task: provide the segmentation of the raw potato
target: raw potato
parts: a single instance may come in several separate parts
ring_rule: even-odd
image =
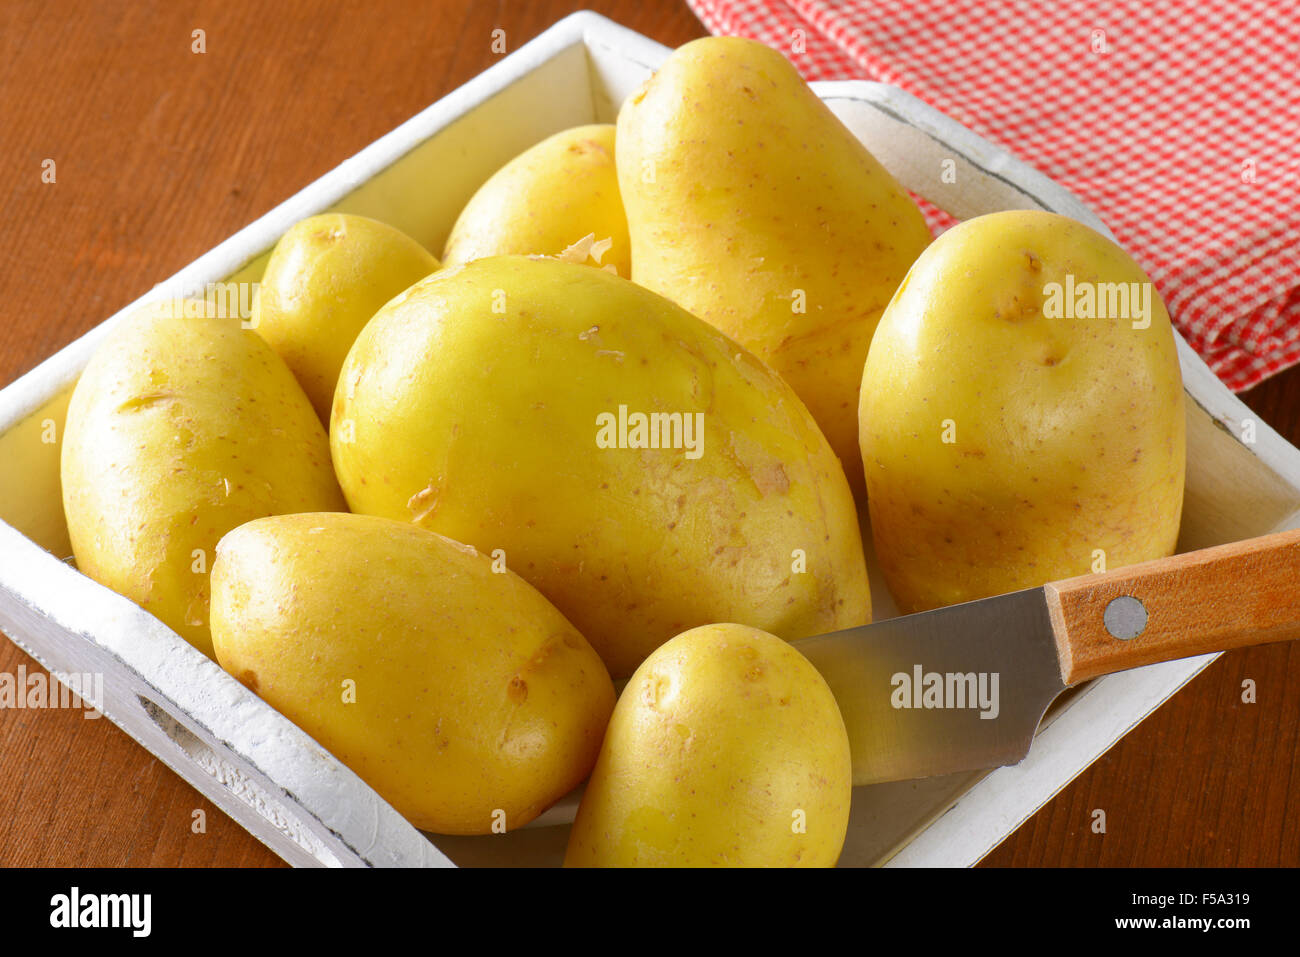
[[[570,835],[565,866],[662,867],[739,866],[834,866],[847,833],[852,786],[850,744],[836,701],[821,675],[794,647],[762,631],[733,624],[698,627],[669,641],[641,664],[620,697]]]
[[[328,424],[331,405],[340,367],[358,333],[380,307],[408,287],[440,267],[437,259],[404,233],[381,222],[357,215],[331,213],[314,216],[295,224],[276,244],[261,280],[252,313],[252,326],[283,358],[308,395],[322,422]]]
[[[434,274],[382,309],[358,338],[341,375],[330,434],[336,470],[353,511],[412,521],[501,558],[553,602],[595,646],[616,678],[628,675],[658,645],[689,627],[720,620],[742,621],[790,640],[869,621],[870,599],[854,503],[837,460],[801,402],[771,370],[715,329],[635,284],[591,267],[528,257],[495,257]],[[640,448],[631,416],[677,415],[677,433],[667,428],[658,448]],[[623,448],[618,446],[620,406],[628,427]]]
[[[624,279],[631,276],[630,245],[615,165],[615,127],[611,125],[588,125],[559,132],[522,153],[491,177],[470,200],[458,218],[445,247],[444,262],[449,266],[491,256],[513,254],[556,255],[590,235],[598,242],[609,240],[613,242],[598,263],[613,266]]]
[[[613,684],[594,649],[540,594],[512,573],[495,573],[490,557],[404,522],[338,513],[271,518],[244,525],[221,540],[213,573],[212,629],[218,660],[223,667],[343,761],[418,828],[448,834],[480,834],[523,826],[589,775],[614,702]]]
[[[856,416],[863,365],[878,319],[904,274],[931,239],[922,215],[904,190],[818,98],[781,54],[757,42],[738,38],[706,38],[683,45],[622,109],[618,117],[618,168],[632,243],[633,280],[685,307],[747,347],[783,376],[807,405],[842,462],[854,491],[862,489]]]
[[[1184,397],[1177,354],[1168,314],[1139,266],[1115,244],[1074,220],[1041,211],[1014,211],[981,216],[949,230],[919,259],[881,321],[863,374],[861,440],[876,553],[891,592],[903,611],[920,611],[1172,554],[1179,530],[1185,471]],[[1076,291],[1097,283],[1132,283],[1151,292],[1149,327],[1139,318],[1045,318],[1056,283],[1063,306],[1069,273]]]
[[[124,321],[99,348],[79,380],[70,403],[61,452],[64,507],[76,561],[81,572],[141,605],[206,654],[213,654],[208,625],[208,573],[217,541],[229,530],[255,518],[288,512],[346,509],[332,470],[326,434],[306,397],[281,359],[237,318],[216,318],[206,303],[193,301],[178,311],[170,302],[147,307]]]

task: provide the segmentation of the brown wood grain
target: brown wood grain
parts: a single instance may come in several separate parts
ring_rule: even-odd
[[[474,0],[217,2],[6,0],[0,6],[0,383],[7,383],[379,136],[499,59],[490,49],[492,29],[503,28],[511,50],[575,8],[592,8],[671,46],[705,33],[681,0],[539,0],[487,3]],[[988,858],[988,864],[1300,864],[1300,775],[1293,775],[1300,750],[1300,649],[1282,645],[1227,654],[1067,788]],[[84,719],[79,710],[0,710],[0,865],[275,866],[279,859],[108,721]],[[1248,396],[1254,408],[1293,442],[1300,440],[1300,373],[1286,373]],[[0,672],[39,668],[11,642],[0,642]],[[1241,681],[1258,683],[1258,704],[1240,702]],[[1108,814],[1105,835],[1089,830],[1096,807]],[[204,29],[207,53],[191,53],[192,30]],[[57,183],[41,183],[44,159],[56,160]],[[206,811],[206,833],[192,831],[194,810]]]

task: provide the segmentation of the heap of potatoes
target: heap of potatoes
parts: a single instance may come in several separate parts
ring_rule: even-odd
[[[683,46],[622,108],[616,125],[564,130],[523,153],[481,186],[451,231],[441,261],[393,227],[352,214],[316,215],[286,232],[269,259],[248,328],[200,303],[150,306],[121,323],[92,359],[74,391],[62,447],[63,498],[76,559],[81,571],[142,605],[331,750],[420,829],[473,835],[520,827],[587,780],[566,860],[575,865],[834,865],[846,836],[851,792],[849,737],[827,684],[789,641],[869,622],[871,611],[858,511],[867,508],[879,563],[898,606],[911,612],[1088,572],[1100,551],[1114,566],[1170,554],[1179,528],[1184,462],[1182,391],[1172,332],[1158,296],[1148,322],[1044,315],[1049,282],[1146,283],[1140,268],[1115,245],[1077,222],[1042,212],[1005,212],[965,222],[933,242],[915,202],[819,100],[780,54],[749,40],[709,38]]]

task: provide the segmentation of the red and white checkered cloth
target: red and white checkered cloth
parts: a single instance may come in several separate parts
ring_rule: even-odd
[[[1026,161],[1072,191],[1097,212],[1154,281],[1182,334],[1230,388],[1240,391],[1300,360],[1300,4],[1283,0],[1208,0],[1136,2],[974,0],[687,0],[714,33],[755,37],[783,51],[809,80],[867,78],[898,85]],[[933,227],[943,227],[945,217],[927,209]]]

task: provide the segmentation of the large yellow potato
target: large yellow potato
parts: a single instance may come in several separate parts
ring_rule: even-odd
[[[213,571],[212,630],[218,663],[342,760],[417,827],[450,834],[493,833],[522,826],[582,781],[593,765],[615,699],[611,679],[591,646],[536,590],[473,549],[406,523],[368,516],[326,513],[276,517],[248,523],[222,538]]]
[[[495,257],[440,271],[383,308],[358,338],[341,373],[330,431],[335,467],[353,510],[414,522],[501,558],[551,600],[595,646],[616,678],[628,675],[653,648],[687,628],[719,620],[736,620],[792,639],[867,622],[871,608],[854,504],[837,460],[807,411],[783,381],[743,348],[663,298],[601,270],[546,259]],[[668,417],[656,442],[648,430],[651,414]]]
[[[614,267],[624,279],[631,275],[628,230],[615,167],[615,128],[612,124],[580,126],[554,134],[513,159],[480,187],[459,216],[445,245],[444,262],[450,266],[489,256],[513,254],[556,255],[590,235],[597,242],[611,241],[598,263]]]
[[[565,866],[834,866],[847,833],[852,786],[850,744],[836,701],[821,675],[795,648],[762,631],[733,624],[698,627],[671,640],[646,659],[628,683],[617,704],[570,835]]]
[[[992,595],[1172,554],[1178,536],[1185,473],[1185,427],[1183,389],[1174,338],[1165,308],[1140,267],[1118,246],[1075,220],[1039,211],[1012,211],[977,217],[947,232],[918,260],[882,319],[865,366],[861,400],[861,444],[876,553],[890,590],[903,611],[915,611]],[[1088,288],[1101,292],[1109,318],[1097,317],[1084,300]],[[1136,292],[1127,315],[1120,317],[1119,291]]]
[[[239,318],[219,318],[201,301],[178,310],[170,302],[147,307],[124,321],[99,348],[77,383],[68,412],[61,454],[63,502],[76,561],[83,573],[140,604],[209,656],[213,653],[208,624],[208,576],[216,543],[227,531],[254,518],[295,511],[343,510],[346,506],[333,474],[324,428],[286,365],[259,336],[241,327]]]
[[[907,270],[931,239],[923,216],[904,190],[807,86],[782,54],[752,40],[719,37],[701,39],[682,46],[622,109],[618,118],[618,170],[632,244],[633,280],[673,300],[749,348],[787,380],[809,408],[842,461],[852,488],[861,489],[856,413],[864,360],[879,317]]]
[[[381,306],[410,285],[439,268],[438,260],[412,238],[384,223],[357,215],[335,213],[312,216],[292,226],[275,246],[262,277],[252,310],[251,325],[282,357],[309,396],[322,422],[328,424],[331,404],[340,367],[361,328]]]

